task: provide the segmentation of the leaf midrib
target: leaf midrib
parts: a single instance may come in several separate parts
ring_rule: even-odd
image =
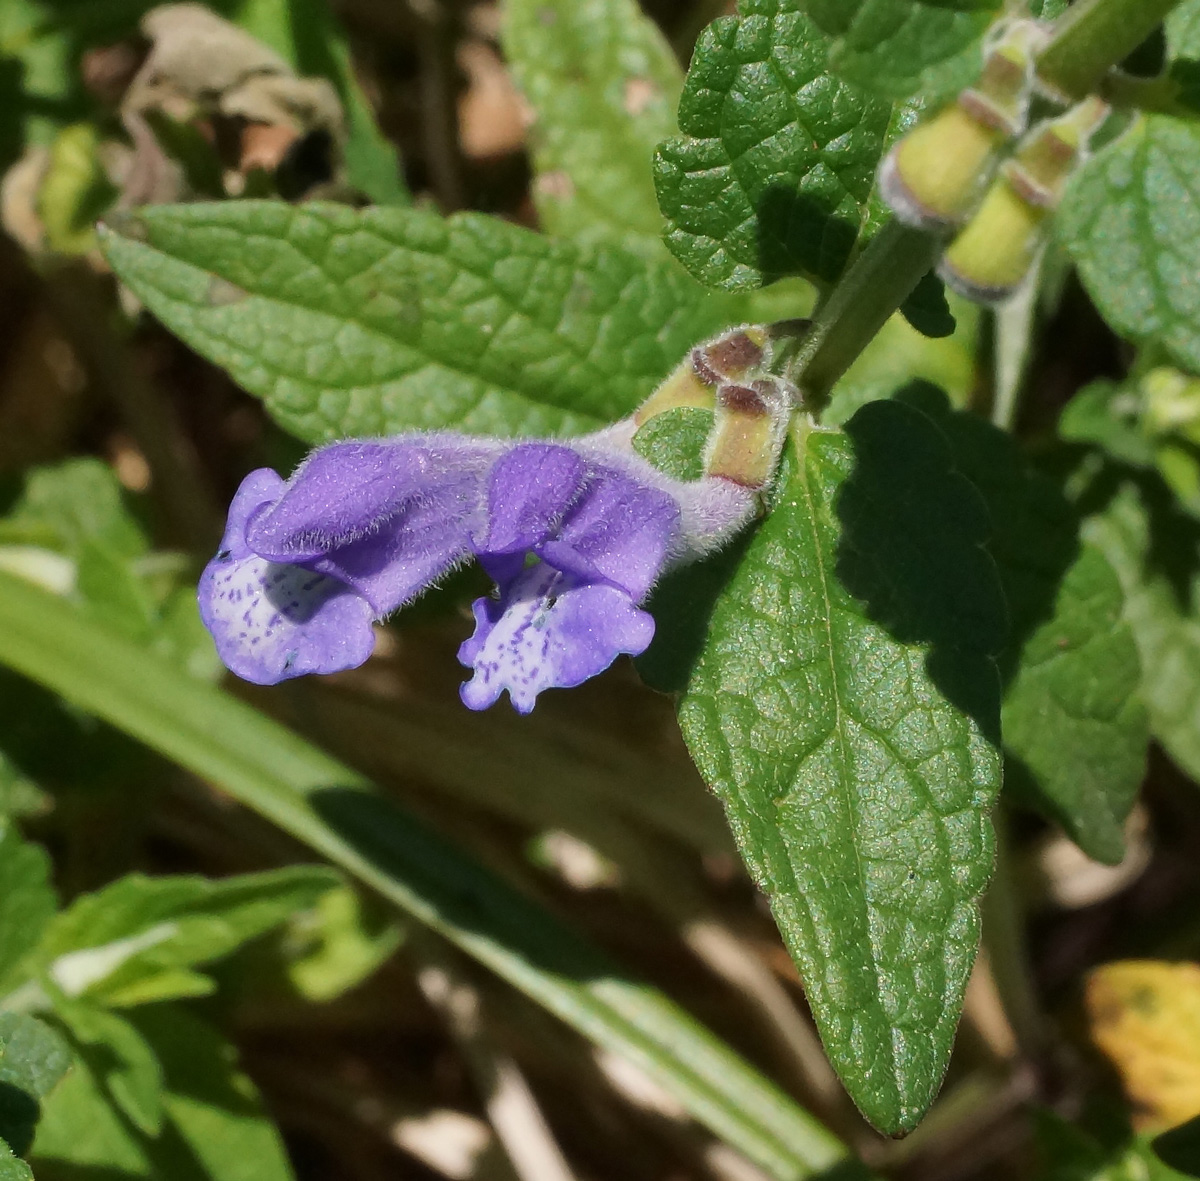
[[[807,507],[807,519],[813,542],[823,603],[826,639],[834,706],[834,737],[839,749],[839,767],[844,769],[849,759],[845,746],[845,719],[849,716],[843,705],[832,632],[832,602],[824,552],[817,520],[817,503],[811,487],[807,458],[809,441],[820,428],[809,424],[801,436],[798,430],[795,434],[800,485]],[[874,944],[870,939],[870,907],[867,901],[863,861],[858,839],[858,815],[853,794],[847,785],[843,770],[838,777],[839,786],[847,804],[847,812],[853,819],[850,829],[850,840],[854,853],[858,893],[862,900],[863,915],[868,935],[867,943],[876,985],[874,1001],[877,1005],[883,982]],[[890,1037],[886,1041],[886,1051],[890,1065],[890,1074],[900,1100],[894,1043]],[[793,784],[801,773],[807,755],[802,755],[793,768],[790,778]],[[884,1024],[891,1026],[885,1017]]]

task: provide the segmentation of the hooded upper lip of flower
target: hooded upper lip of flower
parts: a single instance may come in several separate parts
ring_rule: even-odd
[[[475,670],[462,695],[473,709],[492,704],[506,688],[519,711],[528,712],[541,688],[575,685],[606,668],[618,654],[643,652],[653,635],[653,619],[638,607],[666,565],[715,547],[748,520],[755,508],[755,494],[721,479],[679,482],[657,471],[628,447],[633,428],[626,423],[571,442],[506,442],[439,433],[336,443],[316,451],[286,483],[267,468],[248,475],[234,500],[221,549],[201,577],[200,610],[226,665],[247,680],[268,685],[303,673],[336,671],[361,665],[374,646],[372,624],[407,602],[473,554],[498,584],[499,597],[475,602],[476,634],[460,649],[460,659]]]

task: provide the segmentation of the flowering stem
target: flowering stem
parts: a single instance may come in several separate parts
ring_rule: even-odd
[[[817,310],[809,334],[792,346],[777,349],[782,373],[803,390],[808,409],[818,412],[828,399],[830,390],[932,267],[943,244],[938,238],[893,222],[886,223]],[[1055,87],[1073,95],[1086,95],[1100,84],[1108,72],[1144,40],[1180,0],[1081,0],[1060,19],[1038,63],[1039,74]]]
[[[1180,0],[1081,0],[1068,10],[1057,23],[1054,38],[1038,58],[1038,73],[1043,80],[1073,99],[1080,99],[1096,90],[1110,69],[1145,41]]]
[[[885,224],[816,311],[810,331],[798,340],[790,355],[783,357],[785,374],[803,390],[806,408],[818,411],[827,399],[829,391],[933,266],[941,245],[940,239],[892,220]]]

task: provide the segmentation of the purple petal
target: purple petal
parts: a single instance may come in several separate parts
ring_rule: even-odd
[[[606,669],[620,653],[639,654],[647,648],[654,634],[653,617],[639,609],[620,588],[604,583],[587,585],[543,562],[524,571],[504,589],[501,599],[478,599],[473,606],[477,626],[474,635],[460,647],[459,660],[474,670],[474,676],[459,691],[466,706],[478,710],[492,705],[506,688],[517,712],[530,713],[539,692],[550,687],[573,687]]]
[[[482,518],[484,476],[497,453],[498,443],[450,436],[411,436],[385,441],[337,443],[315,452],[290,480],[277,503],[250,521],[246,539],[256,554],[278,562],[302,562],[345,583],[370,602],[376,616],[383,616],[408,600],[470,552],[470,535]]]
[[[234,499],[220,550],[201,575],[198,594],[201,617],[214,638],[221,660],[237,675],[257,684],[271,684],[310,672],[328,673],[359,666],[368,658],[374,646],[371,604],[336,580],[298,566],[276,563],[256,555],[246,544],[246,523],[272,505],[285,485],[269,468],[248,475]]]
[[[476,541],[477,552],[493,555],[520,553],[532,550],[559,529],[563,517],[579,491],[585,470],[584,459],[573,448],[555,444],[528,443],[517,445],[494,464],[488,480],[486,535]]]
[[[564,519],[558,536],[539,549],[549,563],[589,579],[603,578],[625,589],[634,601],[641,601],[657,578],[679,532],[680,510],[674,498],[664,491],[614,468],[592,466],[583,491]]]

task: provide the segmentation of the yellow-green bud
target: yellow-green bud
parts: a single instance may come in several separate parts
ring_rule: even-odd
[[[900,221],[913,227],[934,231],[962,224],[978,206],[1004,144],[1022,132],[1026,125],[1033,82],[1034,55],[1044,35],[1038,23],[1025,20],[1005,22],[985,46],[984,71],[977,85],[960,93],[956,103],[903,137],[887,155],[880,170],[880,186],[883,197]]]
[[[769,483],[777,467],[791,412],[798,401],[798,390],[782,378],[770,376],[756,379],[748,384],[723,383],[717,388],[716,419],[706,450],[705,474],[720,477],[751,489],[762,489]]]
[[[737,381],[756,375],[770,360],[770,335],[767,327],[760,325],[746,325],[731,330],[696,348],[635,412],[634,421],[637,426],[668,410],[680,408],[715,409],[717,386],[723,381]]]
[[[1042,244],[1041,226],[1048,214],[1048,210],[1025,201],[1003,176],[994,183],[977,214],[949,247],[938,266],[938,272],[945,282],[966,298],[981,303],[1000,302],[1009,297],[1029,272]]]
[[[1057,208],[1070,177],[1085,156],[1091,137],[1107,116],[1109,108],[1103,101],[1093,96],[1062,116],[1042,123],[1027,135],[1010,159],[1004,163],[977,213],[947,249],[938,269],[943,279],[964,297],[982,303],[997,303],[1009,298],[1027,276],[1042,248],[1046,218]]]

